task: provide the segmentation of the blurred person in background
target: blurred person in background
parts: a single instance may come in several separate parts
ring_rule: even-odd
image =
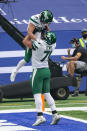
[[[87,53],[85,49],[86,48],[83,48],[80,44],[79,39],[74,38],[69,42],[71,43],[73,48],[75,48],[75,49],[72,55],[70,53],[70,49],[68,49],[68,54],[69,56],[68,57],[62,56],[60,57],[64,60],[69,60],[69,63],[68,61],[66,65],[67,71],[69,73],[68,76],[72,77],[73,79],[74,75],[76,69],[85,70],[85,68],[87,65]],[[76,88],[74,94],[71,96],[78,96],[79,92],[79,87],[81,86],[77,87]]]
[[[83,29],[81,32],[82,38],[79,38],[80,44],[83,48],[87,49],[87,29]]]

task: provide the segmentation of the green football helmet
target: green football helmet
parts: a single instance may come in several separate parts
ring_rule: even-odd
[[[48,43],[46,44],[51,45],[55,43],[56,41],[56,36],[54,32],[47,32],[44,37],[44,40]]]
[[[45,11],[41,12],[40,18],[40,22],[45,23],[51,23],[53,19],[53,15],[51,11],[47,10],[43,10]]]

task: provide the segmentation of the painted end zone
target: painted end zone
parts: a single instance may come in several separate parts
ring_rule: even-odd
[[[34,131],[32,130],[39,131],[87,131],[87,123],[84,123],[79,121],[68,119],[62,117],[58,124],[59,125],[55,125],[51,126],[50,124],[52,119],[52,116],[48,114],[44,113],[45,119],[46,117],[47,122],[39,126],[33,126],[31,125],[35,122],[37,115],[37,113],[35,112],[19,112],[15,113],[0,113],[0,131],[5,131],[3,130],[10,131]]]

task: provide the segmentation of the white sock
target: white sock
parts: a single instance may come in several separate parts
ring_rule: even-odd
[[[41,94],[34,94],[34,96],[36,107],[37,112],[42,112],[42,103]]]
[[[56,110],[55,103],[53,98],[50,93],[45,93],[43,94],[47,102],[51,109],[51,111],[52,111]]]
[[[19,69],[24,66],[27,62],[23,59],[19,61],[16,67],[16,68],[17,73]]]

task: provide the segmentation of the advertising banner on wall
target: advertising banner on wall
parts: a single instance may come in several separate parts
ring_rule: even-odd
[[[17,26],[17,27],[20,31],[25,32],[27,29],[28,22],[30,17],[33,15],[38,14],[44,10],[51,10],[54,16],[54,18],[52,24],[50,25],[52,30],[80,30],[87,27],[87,0],[72,0],[74,1],[66,0],[68,1],[60,0],[62,1],[54,0],[43,0],[45,1],[41,0],[36,1],[34,0],[8,0],[8,2],[6,3],[0,3],[0,14],[4,15],[13,25]],[[1,28],[0,31],[2,31]]]

